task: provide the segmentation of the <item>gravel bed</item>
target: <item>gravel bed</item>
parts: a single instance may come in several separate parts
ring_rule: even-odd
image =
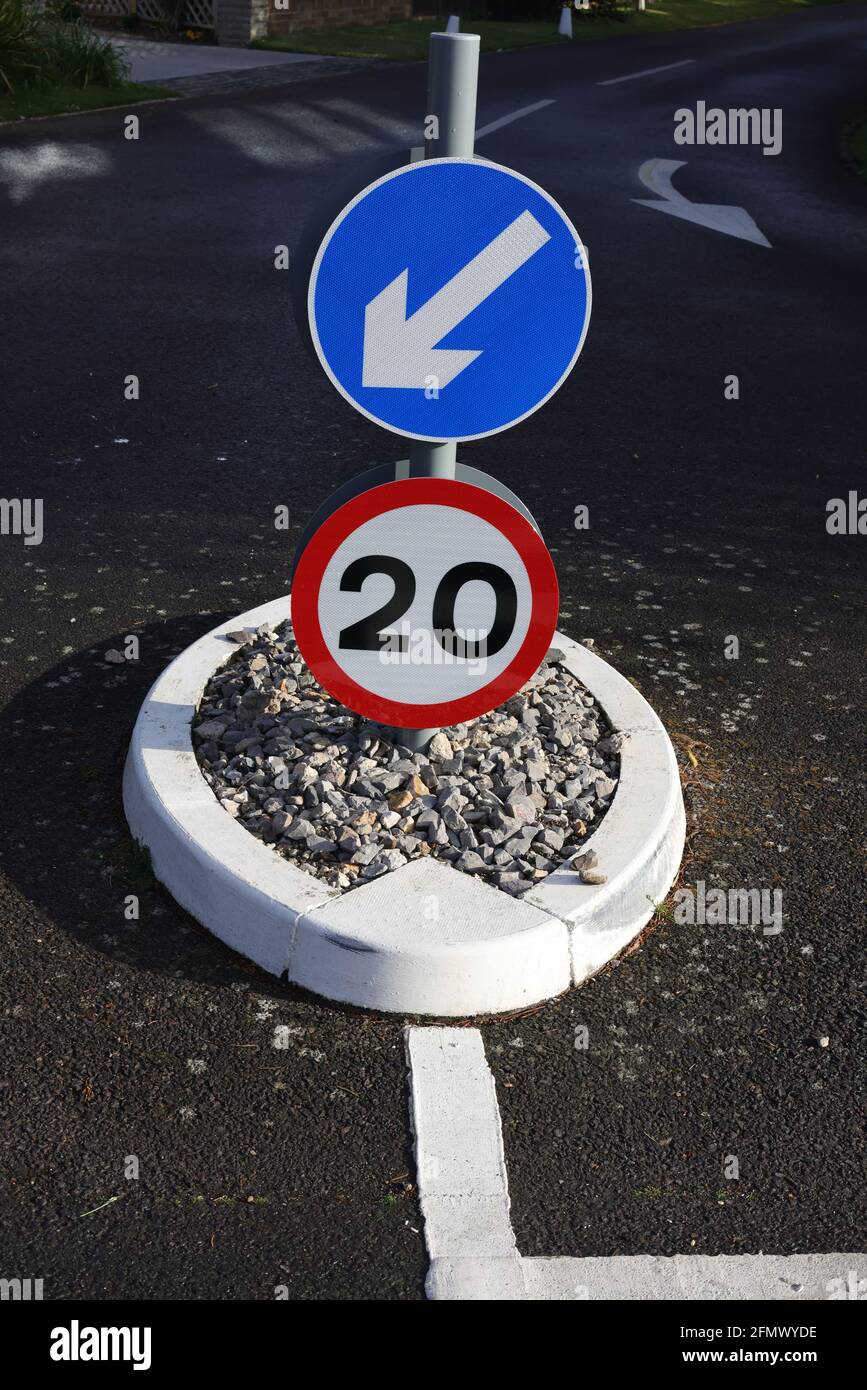
[[[536,674],[518,694],[486,716],[436,734],[426,755],[401,748],[384,730],[349,711],[323,691],[305,665],[287,624],[229,634],[237,649],[208,683],[192,726],[198,764],[224,809],[251,833],[329,884],[345,890],[430,854],[517,897],[580,850],[581,842],[605,813],[616,790],[622,734],[612,734],[596,701],[562,664],[562,653],[552,648]],[[585,882],[605,882],[591,851],[576,859]]]

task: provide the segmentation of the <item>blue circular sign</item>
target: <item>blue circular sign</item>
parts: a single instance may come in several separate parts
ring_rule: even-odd
[[[365,416],[395,433],[435,442],[481,438],[514,425],[540,407],[562,384],[581,352],[590,316],[591,290],[587,258],[578,233],[560,207],[532,181],[501,166],[477,160],[432,159],[405,166],[372,183],[344,209],[325,236],[313,266],[307,299],[312,339],[324,369],[341,394]]]

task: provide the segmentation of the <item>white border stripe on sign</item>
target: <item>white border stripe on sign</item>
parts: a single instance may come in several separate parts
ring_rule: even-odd
[[[406,1033],[418,1189],[431,1265],[426,1282],[427,1297],[437,1300],[489,1301],[580,1300],[715,1300],[808,1301],[855,1298],[867,1271],[867,1253],[711,1256],[706,1255],[526,1258],[519,1256],[512,1227],[502,1133],[494,1080],[486,1061],[481,1032],[466,1028],[409,1026]]]

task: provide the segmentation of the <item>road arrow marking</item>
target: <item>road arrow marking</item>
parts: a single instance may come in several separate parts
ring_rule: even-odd
[[[442,350],[435,346],[551,239],[532,213],[525,211],[408,319],[406,309],[409,269],[403,271],[366,305],[362,379],[363,387],[380,388],[423,389],[435,378],[437,389],[442,390],[479,356],[482,350]]]
[[[737,238],[770,248],[770,243],[744,208],[736,206],[692,203],[671,186],[673,172],[684,166],[685,162],[662,159],[651,159],[642,164],[638,174],[639,180],[662,201],[646,199],[631,199],[637,203]]]

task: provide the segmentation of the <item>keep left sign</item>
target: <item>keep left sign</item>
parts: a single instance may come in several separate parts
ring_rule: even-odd
[[[475,160],[433,159],[402,167],[369,185],[342,211],[325,236],[314,263],[307,297],[312,339],[324,369],[341,394],[365,416],[388,429],[413,438],[438,442],[479,438],[513,426],[541,406],[561,386],[581,351],[590,319],[591,289],[587,258],[578,233],[560,207],[532,181],[501,166]]]

